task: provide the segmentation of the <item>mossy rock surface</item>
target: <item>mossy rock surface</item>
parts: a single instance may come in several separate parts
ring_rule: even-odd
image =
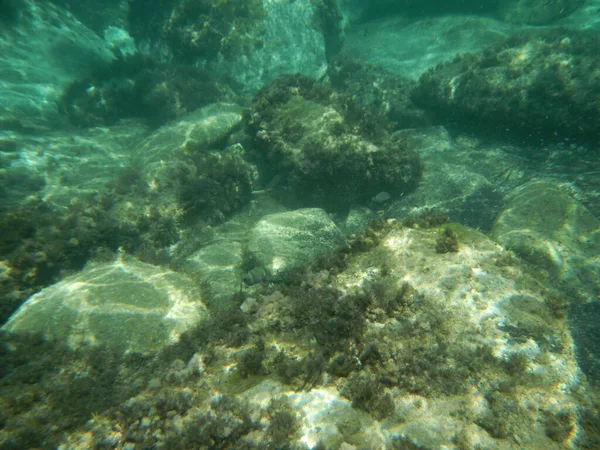
[[[352,206],[365,205],[382,190],[394,196],[399,196],[414,190],[421,178],[422,168],[419,156],[409,148],[390,136],[386,119],[367,109],[354,105],[351,98],[335,95],[329,88],[306,77],[295,75],[282,77],[260,91],[249,110],[247,131],[253,139],[257,160],[264,168],[265,176],[278,177],[279,181],[274,190],[290,208],[307,207],[321,207],[328,211],[347,212]]]
[[[412,97],[417,105],[428,108],[435,120],[463,128],[475,125],[482,131],[496,133],[503,138],[513,138],[517,133],[520,138],[532,143],[539,143],[540,139],[563,142],[570,138],[577,138],[581,141],[595,144],[600,127],[597,111],[600,104],[599,64],[597,54],[600,42],[597,32],[593,30],[568,30],[556,28],[523,32],[477,53],[459,55],[452,62],[440,64],[422,75]],[[510,137],[505,131],[510,128]]]
[[[207,317],[207,312],[198,289],[194,283],[180,274],[136,261],[129,258],[121,258],[111,263],[91,264],[81,272],[43,290],[33,296],[13,314],[2,330],[11,333],[38,333],[75,349],[86,345],[107,347],[120,352],[150,354],[176,341],[180,334]]]

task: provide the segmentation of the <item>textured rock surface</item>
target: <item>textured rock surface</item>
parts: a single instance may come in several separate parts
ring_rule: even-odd
[[[0,194],[0,211],[21,204],[29,196],[36,194],[47,202],[64,207],[74,199],[84,200],[99,193],[115,175],[130,159],[134,148],[138,141],[146,135],[147,129],[139,122],[130,121],[114,126],[110,129],[100,128],[32,135],[8,130],[0,131]]]
[[[195,152],[207,151],[219,141],[223,139],[237,126],[242,122],[242,107],[234,104],[218,103],[201,108],[179,120],[162,127],[138,145],[134,154],[135,164],[142,166],[144,173],[151,174],[155,171],[154,166],[178,159],[187,158]]]
[[[111,263],[91,264],[81,272],[43,290],[33,296],[11,317],[1,330],[11,333],[38,333],[74,348],[100,345],[122,352],[132,352],[151,354],[176,341],[180,334],[207,317],[207,312],[197,288],[193,282],[181,275],[127,258],[121,258]]]
[[[551,180],[530,181],[512,192],[506,198],[506,206],[499,216],[492,230],[492,235],[505,247],[511,249],[524,259],[548,271],[552,276],[564,281],[569,280],[574,282],[588,299],[596,299],[600,292],[597,282],[600,271],[600,221],[568,194],[568,186],[563,186]],[[585,286],[587,293],[581,290]]]
[[[344,244],[344,238],[341,232],[323,209],[311,208],[267,215],[251,230],[248,242],[248,252],[253,255],[259,265],[266,269],[268,276],[276,277],[292,269],[301,267],[315,260],[318,255],[330,253],[340,246]]]
[[[488,17],[452,15],[453,16],[430,17],[422,19],[408,19],[396,16],[383,17],[375,21],[358,24],[347,30],[343,53],[367,63],[382,66],[387,70],[415,80],[428,69],[438,64],[452,59],[457,54],[478,51],[488,46],[502,41],[514,31],[515,26]]]
[[[18,22],[9,27],[4,26],[0,34],[0,50],[3,60],[3,65],[0,72],[3,88],[0,94],[0,122],[4,128],[21,129],[48,129],[59,124],[61,120],[57,104],[63,88],[74,79],[87,75],[94,64],[110,61],[114,56],[106,47],[102,39],[75,19],[67,12],[49,2],[23,2]]]
[[[326,67],[325,43],[323,35],[315,26],[316,5],[309,0],[287,1],[283,0],[265,0],[264,5],[266,14],[262,26],[265,32],[261,36],[262,46],[255,49],[247,55],[241,55],[229,60],[221,58],[215,63],[210,66],[215,72],[232,78],[241,85],[244,92],[253,93],[266,83],[285,74],[300,73],[317,78],[324,74]]]
[[[392,195],[402,195],[414,190],[420,180],[422,168],[418,154],[389,136],[386,119],[366,108],[347,106],[354,101],[344,96],[337,96],[325,86],[303,76],[289,76],[281,78],[260,92],[249,110],[247,132],[252,136],[259,165],[264,168],[264,176],[278,177],[278,183],[273,189],[290,208],[319,206],[330,212],[347,212],[352,206],[365,205],[380,192],[385,191]]]
[[[418,214],[427,211],[434,211],[448,215],[451,220],[484,230],[489,230],[498,211],[505,192],[517,186],[527,178],[527,167],[520,158],[501,146],[485,144],[471,137],[461,136],[453,138],[444,127],[429,127],[411,130],[403,130],[395,134],[406,146],[415,150],[422,158],[425,168],[422,181],[414,192],[399,198],[395,198],[389,212],[395,217],[404,217]],[[523,170],[517,170],[520,165]]]
[[[182,270],[201,283],[208,292],[211,300],[211,306],[223,307],[228,305],[234,295],[240,291],[242,284],[242,273],[243,250],[242,243],[224,237],[223,240],[219,240],[200,249],[185,259]]]
[[[293,287],[255,292],[259,310],[244,315],[253,317],[252,330],[268,343],[234,348],[220,340],[229,338],[220,333],[213,347],[202,349],[188,361],[176,361],[161,373],[148,389],[132,397],[121,408],[136,417],[148,417],[143,428],[138,419],[127,421],[127,415],[98,414],[84,426],[67,434],[63,448],[84,448],[92,440],[110,436],[116,446],[126,442],[125,433],[113,433],[116,424],[134,433],[138,442],[152,442],[157,431],[172,426],[178,443],[212,442],[204,423],[235,430],[227,434],[230,443],[249,440],[261,448],[274,441],[276,425],[285,418],[285,439],[314,447],[320,441],[329,448],[360,446],[377,450],[388,448],[451,448],[456,444],[510,450],[516,439],[529,449],[559,450],[587,432],[577,421],[579,408],[589,408],[589,402],[579,394],[586,384],[576,364],[564,315],[554,314],[550,306],[554,288],[534,276],[526,265],[483,235],[455,225],[461,244],[459,252],[440,255],[435,252],[438,230],[392,229],[374,249],[350,257],[347,268],[336,275],[314,274],[295,296]],[[349,340],[331,357],[314,355],[320,351],[337,347],[334,335],[319,346],[315,341],[316,327],[326,333],[353,313],[348,299],[363,289],[372,301],[360,323],[360,331],[340,329],[342,343],[352,333],[358,341]],[[393,403],[385,418],[377,419],[367,404],[382,397]],[[308,308],[306,314],[322,322],[303,328],[288,314],[298,308]],[[319,314],[332,291],[336,292],[336,313],[323,319]],[[352,374],[336,375],[331,368],[334,360],[350,361]],[[209,356],[210,369],[199,376],[188,368]],[[177,417],[160,417],[166,398],[179,409]],[[396,288],[404,292],[387,314],[384,309]],[[261,410],[266,422],[253,421],[249,412]],[[319,363],[326,374],[308,369]],[[368,386],[356,387],[357,378],[368,382]],[[253,374],[247,375],[249,364],[255,364]],[[371,347],[370,357],[359,349]],[[385,374],[385,387],[378,381]]]

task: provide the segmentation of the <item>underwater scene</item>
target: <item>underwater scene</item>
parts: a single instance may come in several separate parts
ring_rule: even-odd
[[[600,449],[600,0],[0,0],[0,450],[79,449],[161,450],[515,450]]]

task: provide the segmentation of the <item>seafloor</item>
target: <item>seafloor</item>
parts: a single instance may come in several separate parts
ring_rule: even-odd
[[[600,0],[449,2],[402,0],[144,0],[74,1],[0,0],[0,449],[456,449],[600,449],[600,37]]]

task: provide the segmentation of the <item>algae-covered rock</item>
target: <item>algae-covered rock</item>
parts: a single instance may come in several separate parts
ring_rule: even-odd
[[[43,290],[33,296],[13,314],[1,330],[11,333],[40,333],[46,337],[75,348],[83,346],[104,346],[121,352],[151,354],[176,341],[183,332],[207,318],[207,312],[197,287],[194,283],[180,274],[123,257],[111,263],[92,263],[81,272]]]
[[[309,76],[321,76],[326,68],[328,42],[332,37],[332,30],[337,31],[340,19],[329,13],[332,8],[325,8],[322,4],[335,5],[335,2],[314,2],[310,0],[282,1],[250,0],[225,0],[217,2],[206,0],[177,0],[170,2],[156,2],[151,4],[142,0],[132,0],[129,4],[129,29],[133,37],[153,54],[163,58],[167,53],[174,61],[201,65],[220,78],[235,81],[236,89],[252,94],[266,83],[286,73],[303,73]]]
[[[596,276],[600,270],[598,255],[600,251],[600,221],[596,218],[582,205],[569,195],[563,186],[548,180],[537,180],[524,184],[507,196],[505,209],[499,216],[493,227],[492,234],[502,245],[512,250],[524,259],[546,270],[561,280],[572,279],[582,281],[591,289],[590,294],[598,291]]]
[[[172,222],[177,234],[183,220],[210,223],[219,222],[249,201],[254,172],[244,158],[244,149],[239,144],[225,148],[225,140],[241,121],[241,108],[233,104],[214,104],[200,109],[176,122],[164,126],[139,143],[134,152],[131,165],[117,181],[117,189],[124,198],[113,210],[113,214],[120,222],[150,225],[162,222]],[[174,243],[178,238],[168,239],[167,245]]]
[[[78,79],[66,87],[60,100],[61,111],[66,115],[70,123],[79,127],[110,126],[121,120],[129,118],[138,118],[145,119],[149,125],[155,128],[193,112],[198,108],[226,99],[228,90],[225,83],[218,82],[210,72],[196,67],[160,63],[141,53],[133,53],[126,56],[121,56],[108,64],[98,65],[88,77]]]
[[[350,98],[334,95],[327,87],[302,76],[281,77],[257,95],[248,113],[248,132],[253,139],[259,163],[263,167],[265,176],[279,177],[280,181],[273,189],[291,207],[319,206],[329,211],[347,211],[350,207],[369,203],[373,197],[384,191],[395,197],[407,193],[414,189],[420,180],[422,169],[418,155],[405,146],[389,137],[387,120],[353,104]]]
[[[322,209],[311,208],[267,215],[251,230],[248,242],[248,252],[255,258],[257,265],[263,267],[269,276],[274,277],[281,275],[292,269],[298,268],[315,261],[316,256],[331,253],[345,243],[342,232]]]
[[[492,131],[505,137],[508,128],[512,137],[517,132],[520,137],[537,143],[540,139],[561,140],[574,137],[595,143],[600,126],[600,121],[596,112],[600,104],[600,95],[597,50],[600,46],[600,38],[595,30],[571,30],[552,29],[518,34],[501,43],[492,46],[479,53],[459,55],[450,63],[440,64],[422,75],[418,86],[413,92],[413,100],[419,105],[428,108],[437,119],[446,123],[450,120],[462,126],[478,126],[481,130]]]

